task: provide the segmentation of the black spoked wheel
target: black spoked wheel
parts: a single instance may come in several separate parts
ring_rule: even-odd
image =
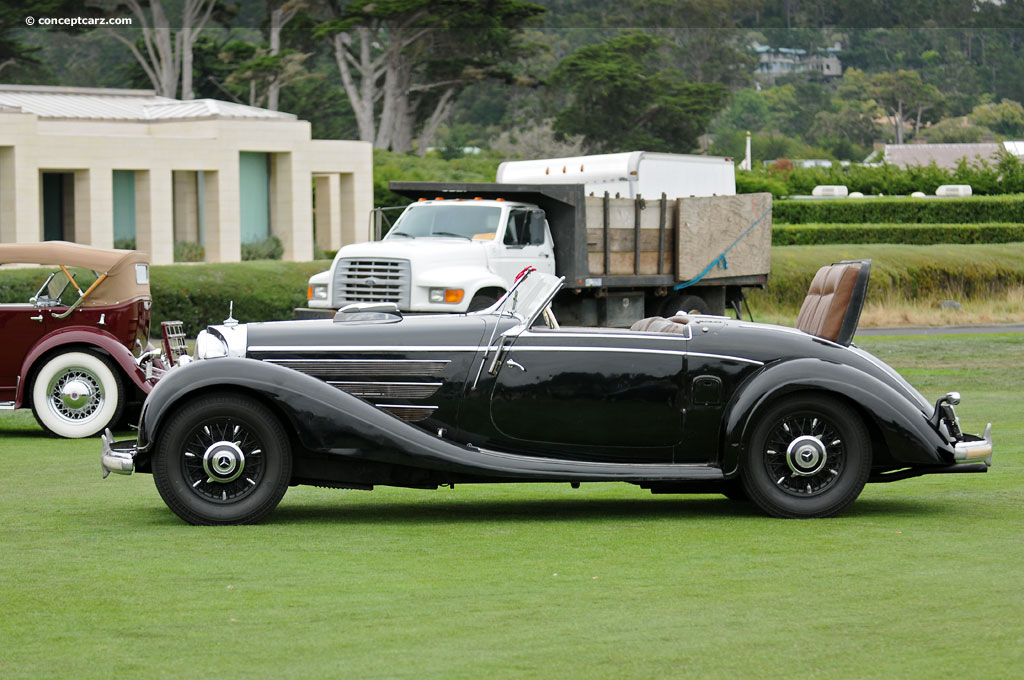
[[[825,517],[837,514],[855,500],[862,490],[870,472],[871,457],[869,436],[860,417],[845,404],[826,396],[800,396],[785,399],[768,410],[757,424],[745,455],[742,471],[743,488],[754,503],[771,515],[789,518]]]
[[[286,435],[276,416],[258,401],[241,395],[219,394],[204,396],[185,406],[171,417],[158,442],[153,462],[153,473],[157,488],[168,507],[180,517],[191,524],[243,524],[258,522],[274,509],[285,493],[291,475],[291,452]]]

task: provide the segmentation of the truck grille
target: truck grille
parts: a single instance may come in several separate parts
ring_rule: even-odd
[[[339,261],[335,273],[333,306],[339,307],[356,302],[393,302],[403,309],[408,309],[410,301],[410,264],[408,260],[357,258],[347,258]]]

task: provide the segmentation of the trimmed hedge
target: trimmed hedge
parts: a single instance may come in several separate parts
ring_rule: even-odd
[[[835,163],[828,167],[820,167],[784,169],[781,165],[771,168],[756,168],[750,171],[737,171],[737,190],[741,193],[756,191],[772,191],[776,198],[783,196],[808,195],[816,185],[846,185],[850,191],[859,191],[867,195],[906,195],[919,191],[932,194],[938,186],[946,184],[970,184],[975,195],[998,195],[1024,192],[1024,161],[1011,154],[1005,153],[992,160],[979,158],[961,159],[954,169],[939,168],[934,162],[926,166],[914,166],[903,168],[890,164],[873,165],[869,166],[857,164],[846,166]]]
[[[835,224],[773,225],[772,236],[772,246],[836,244],[852,244],[885,243],[914,245],[1007,243],[1024,241],[1024,223],[984,223],[980,224]]]
[[[265,260],[252,262],[177,264],[151,267],[151,293],[153,297],[153,338],[159,337],[159,321],[179,318],[184,322],[187,335],[192,337],[208,324],[221,322],[228,316],[229,302],[234,301],[234,317],[244,322],[290,319],[294,317],[294,308],[306,306],[307,279],[312,275],[328,269],[331,261],[291,262]],[[0,271],[0,302],[27,302],[53,269],[27,268]]]
[[[894,298],[908,300],[951,297],[962,299],[991,296],[1024,284],[1024,243],[918,246],[883,244],[860,245],[847,244],[773,247],[771,270],[766,291],[749,290],[755,311],[767,301],[782,307],[799,308],[814,274],[820,266],[846,259],[872,258],[873,262],[868,300],[881,301]],[[159,320],[181,319],[190,338],[208,324],[222,322],[228,315],[229,301],[234,301],[234,317],[243,322],[292,319],[295,307],[305,307],[307,280],[312,274],[328,269],[330,261],[303,262],[260,261],[222,264],[182,264],[151,267],[151,288],[154,300],[154,339],[159,335]],[[0,302],[26,302],[49,273],[49,269],[0,270]]]
[[[184,322],[186,334],[191,337],[209,324],[222,322],[228,316],[229,302],[234,301],[234,317],[242,322],[294,319],[294,308],[306,306],[307,282],[311,275],[329,269],[331,261],[295,262],[262,260],[258,261],[232,263],[188,264],[156,266],[151,268],[151,288],[154,304],[154,329],[161,320],[178,319]]]
[[[959,245],[947,244],[923,246],[884,244],[855,245],[849,244],[772,247],[771,270],[765,291],[752,290],[747,294],[754,304],[755,315],[760,305],[767,303],[797,310],[803,301],[813,276],[821,266],[844,260],[869,258],[873,260],[867,301],[939,299],[951,298],[959,300],[990,297],[1024,285],[1024,243]]]
[[[778,200],[773,202],[773,222],[792,224],[837,223],[860,223],[955,224],[996,222],[1001,223],[1014,223],[1024,220],[1024,194],[1014,194],[1001,196],[980,196],[960,199],[918,198],[905,197],[808,200]]]

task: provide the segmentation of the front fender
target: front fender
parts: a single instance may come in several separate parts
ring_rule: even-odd
[[[723,417],[724,441],[722,467],[728,476],[737,473],[742,453],[748,445],[752,432],[762,413],[775,400],[795,392],[811,390],[825,392],[853,402],[859,409],[880,430],[893,461],[899,465],[949,465],[954,463],[954,448],[929,424],[927,415],[902,394],[878,378],[846,365],[814,358],[803,358],[769,364],[745,382],[732,397]]]
[[[36,343],[26,355],[19,370],[22,379],[19,383],[16,398],[17,405],[22,405],[28,376],[35,365],[44,355],[63,346],[71,345],[90,346],[102,349],[112,358],[127,376],[144,394],[148,394],[152,388],[152,383],[146,381],[145,375],[136,362],[134,355],[113,336],[92,328],[86,329],[72,327],[59,330],[46,336]]]
[[[511,283],[505,280],[484,266],[465,265],[463,266],[441,267],[428,270],[416,276],[415,285],[422,288],[462,288],[465,292],[463,302],[447,311],[466,311],[475,294],[485,288],[499,288],[506,291]]]

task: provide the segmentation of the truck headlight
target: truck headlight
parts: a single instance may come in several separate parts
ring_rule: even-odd
[[[327,284],[315,284],[309,286],[308,293],[308,299],[322,300],[326,300],[328,295]]]
[[[441,303],[456,304],[462,301],[464,294],[464,289],[429,288],[429,301],[432,303]]]

